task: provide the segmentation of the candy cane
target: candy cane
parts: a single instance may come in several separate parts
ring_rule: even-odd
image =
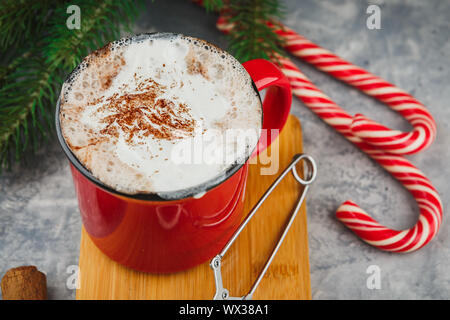
[[[354,202],[346,201],[339,207],[336,213],[337,218],[366,242],[382,250],[396,252],[409,252],[417,250],[427,244],[437,233],[442,220],[442,205],[439,195],[426,176],[405,158],[399,155],[390,154],[376,148],[364,140],[360,136],[354,135],[352,128],[353,118],[316,87],[292,62],[285,58],[279,58],[284,73],[288,76],[294,93],[307,106],[328,124],[342,134],[377,162],[409,190],[417,202],[420,210],[420,214],[416,225],[408,230],[399,231],[390,229],[382,225],[372,218]]]
[[[307,106],[328,124],[352,142],[389,172],[408,189],[418,203],[420,213],[417,224],[410,229],[398,231],[385,227],[372,218],[354,202],[346,201],[337,209],[336,217],[366,242],[382,250],[396,252],[412,252],[426,245],[437,233],[442,220],[442,205],[439,195],[426,176],[400,154],[409,154],[418,152],[429,146],[435,138],[436,128],[434,120],[424,106],[408,94],[383,80],[345,61],[298,35],[290,29],[278,28],[271,24],[276,32],[286,38],[286,47],[290,52],[341,80],[382,101],[406,118],[414,127],[413,132],[407,133],[391,130],[361,115],[351,116],[317,88],[289,59],[277,56],[277,61],[290,81],[294,93]],[[232,27],[224,17],[220,17],[217,23],[218,29],[228,33]]]

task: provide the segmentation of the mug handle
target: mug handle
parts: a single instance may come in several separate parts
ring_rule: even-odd
[[[267,132],[267,139],[260,139],[256,148],[251,157],[257,156],[263,151],[275,140],[287,121],[290,111],[292,99],[291,87],[288,79],[277,66],[268,60],[260,59],[254,59],[242,64],[254,82],[258,91],[260,91],[267,88],[265,97],[263,103],[263,123],[262,127],[263,131]]]

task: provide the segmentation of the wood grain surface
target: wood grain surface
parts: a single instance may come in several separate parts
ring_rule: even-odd
[[[148,274],[129,269],[114,262],[100,252],[83,229],[81,237],[79,265],[80,269],[80,286],[76,295],[76,299],[211,299],[215,291],[213,272],[208,262],[186,271],[167,275]],[[290,173],[265,202],[222,260],[222,273],[224,285],[232,296],[241,296],[247,293],[258,275],[281,232],[301,191],[300,187]],[[304,203],[297,217],[283,244],[254,295],[254,299],[311,299],[307,235],[306,207]],[[302,152],[302,137],[300,121],[291,114],[287,124],[274,144],[261,155],[259,163],[250,165],[244,210],[245,216],[278,175],[290,162],[294,154]],[[278,170],[274,170],[268,165],[264,165],[271,154],[277,154],[279,149],[279,163]],[[276,173],[262,176],[262,168]]]

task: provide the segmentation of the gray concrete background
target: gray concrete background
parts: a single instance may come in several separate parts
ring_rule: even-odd
[[[334,212],[341,202],[352,198],[381,222],[395,228],[406,228],[414,226],[418,213],[415,202],[405,190],[376,164],[335,132],[295,99],[291,111],[303,122],[304,150],[318,160],[319,174],[308,198],[308,224],[312,291],[314,299],[450,299],[450,274],[447,269],[450,262],[450,226],[445,219],[438,236],[428,246],[417,252],[404,255],[384,253],[361,242],[334,218]],[[449,148],[450,92],[448,85],[450,70],[450,3],[446,1],[416,1],[290,0],[285,2],[287,9],[285,24],[326,48],[406,90],[427,106],[437,121],[438,137],[434,144],[426,151],[408,158],[430,178],[441,195],[444,208],[449,206],[448,162],[450,153]],[[52,141],[37,154],[28,166],[17,166],[0,177],[0,277],[9,268],[26,264],[34,264],[47,273],[50,299],[73,299],[76,293],[66,287],[69,265],[77,265],[81,224],[74,191],[67,163],[56,142]],[[135,32],[162,31],[179,32],[203,38],[226,49],[226,40],[214,27],[215,17],[185,0],[155,0],[136,23]],[[351,113],[360,112],[392,128],[410,130],[409,125],[401,118],[381,104],[338,82],[303,63],[297,62],[298,66],[327,94]],[[381,9],[381,30],[367,30],[366,25],[366,9],[369,4],[378,4]],[[369,290],[366,285],[367,269],[371,265],[378,265],[381,271],[381,290]]]

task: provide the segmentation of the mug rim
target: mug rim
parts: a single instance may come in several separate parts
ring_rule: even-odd
[[[187,188],[179,190],[158,193],[154,192],[140,193],[130,194],[119,191],[107,185],[97,178],[86,168],[72,151],[68,145],[62,133],[60,119],[61,92],[56,103],[55,118],[56,132],[58,141],[70,163],[87,179],[102,189],[117,196],[139,200],[148,201],[156,201],[160,202],[181,200],[191,198],[198,194],[205,193],[218,186],[227,180],[232,176],[247,163],[252,154],[259,144],[259,140],[245,159],[245,161],[237,162],[229,166],[225,172],[214,177],[200,184]],[[208,45],[212,46],[225,53],[236,60],[236,62],[240,65],[250,78],[253,89],[256,93],[260,102],[261,114],[261,126],[262,128],[264,114],[263,109],[263,102],[255,83],[242,64],[230,53],[207,41],[199,38],[178,33],[164,32],[152,32],[150,33],[141,33],[121,38],[112,42],[123,40],[135,41],[144,40],[154,36],[181,36],[203,42]],[[76,72],[83,60],[68,75],[64,80],[63,84]],[[170,196],[172,194],[182,194],[180,197]]]

